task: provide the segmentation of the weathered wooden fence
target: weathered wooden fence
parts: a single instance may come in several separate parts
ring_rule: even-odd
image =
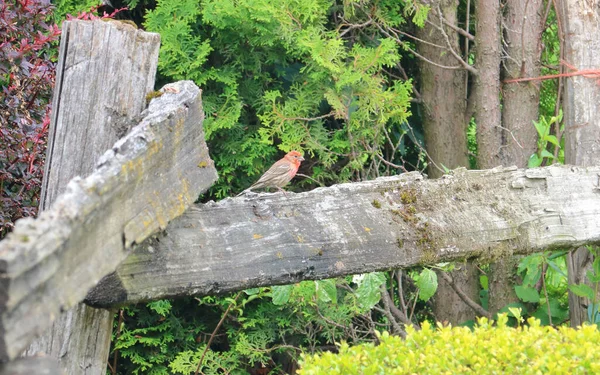
[[[251,194],[215,203],[193,204],[196,197],[216,180],[217,175],[203,139],[200,91],[192,82],[178,82],[144,109],[146,95],[153,87],[159,37],[115,22],[72,21],[64,24],[44,194],[44,210],[37,219],[20,220],[12,233],[0,243],[0,359],[6,363],[0,373],[60,373],[47,359],[16,360],[38,334],[59,322],[26,352],[31,355],[42,351],[57,359],[64,374],[103,374],[106,368],[112,312],[79,304],[83,299],[89,305],[106,308],[166,297],[219,293],[265,285],[279,284],[476,257],[488,259],[515,253],[523,254],[559,247],[570,247],[600,242],[600,168],[551,167],[528,170],[501,168],[485,171],[458,170],[442,179],[428,180],[416,172],[362,183],[344,184],[300,194]]]

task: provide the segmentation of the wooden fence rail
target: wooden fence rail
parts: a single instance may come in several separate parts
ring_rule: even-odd
[[[584,244],[600,242],[600,191],[598,187],[600,167],[576,168],[566,165],[534,169],[499,168],[485,171],[456,170],[453,174],[436,180],[428,180],[416,172],[359,183],[343,184],[299,194],[269,194],[253,195],[194,206],[168,226],[166,231],[138,248],[110,275],[88,294],[87,302],[96,306],[113,306],[169,297],[199,294],[214,294],[261,286],[292,283],[308,279],[318,279],[478,257],[484,262],[513,254],[524,254],[557,248],[570,248]]]

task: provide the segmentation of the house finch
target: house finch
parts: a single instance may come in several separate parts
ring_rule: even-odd
[[[282,187],[288,184],[296,174],[300,166],[301,162],[305,160],[298,151],[290,151],[281,159],[276,162],[261,176],[259,180],[241,193],[240,194],[253,189],[274,187],[281,191],[283,191]]]

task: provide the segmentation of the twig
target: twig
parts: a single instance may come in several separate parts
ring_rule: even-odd
[[[403,166],[395,164],[384,159],[378,152],[374,152],[374,153],[379,160],[385,164],[393,168],[400,169],[404,171],[404,172],[408,172],[408,170]]]
[[[402,282],[402,272],[404,272],[400,269],[396,271],[396,277],[398,285],[398,296],[404,315],[407,311],[407,307],[405,302],[404,297]]]
[[[416,305],[418,298],[418,289],[415,293],[413,304],[411,308],[411,311],[409,316],[409,320],[412,321],[412,319],[416,306]]]
[[[524,12],[523,21],[521,27],[521,65],[520,72],[519,76],[521,77],[524,75],[525,71],[526,60],[525,55],[524,37],[525,33],[525,25],[528,19],[526,15],[527,14],[527,10],[529,3],[530,0],[527,0],[525,4],[523,14]]]
[[[221,318],[210,337],[206,345],[201,357],[199,361],[196,369],[194,375],[198,375],[200,369],[207,351],[209,348],[217,332],[223,323],[229,312],[234,305],[236,305],[237,300],[244,291],[240,291],[235,297],[234,300],[228,307]]]
[[[298,176],[306,178],[313,181],[319,185],[321,187],[325,186],[324,184],[313,178],[307,175],[299,173],[297,173],[296,176]]]
[[[382,294],[382,299],[384,303],[384,306],[390,310],[393,315],[397,318],[405,325],[411,325],[417,327],[414,323],[409,320],[405,313],[404,313],[397,308],[393,302],[392,298],[389,294],[385,293],[386,294]]]
[[[398,44],[405,48],[410,52],[424,61],[430,64],[438,67],[444,69],[455,70],[464,69],[464,67],[460,65],[458,66],[445,66],[434,62],[426,58],[415,51],[406,44],[401,41],[393,36],[388,32],[382,28],[379,24],[375,23],[376,25],[383,34],[393,39]]]
[[[457,286],[452,278],[446,273],[446,272],[442,271],[437,273],[442,276],[442,277],[451,287],[461,299],[466,304],[478,314],[478,315],[487,317],[488,319],[492,319],[492,315],[480,305],[475,302],[470,298]]]
[[[417,41],[421,43],[445,50],[447,48],[446,47],[421,39],[410,34],[393,28],[389,28],[388,30],[393,33],[402,35]],[[394,39],[400,40],[401,39],[396,36]]]
[[[463,67],[468,71],[475,76],[479,74],[478,70],[473,67],[458,54],[454,49],[450,41],[449,37],[444,29],[443,24],[443,15],[440,7],[438,3],[437,8],[437,12],[440,19],[440,24],[438,28],[444,38],[446,42],[447,48],[448,50]]]
[[[471,34],[468,31],[468,27],[469,23],[468,22],[466,23],[467,29],[467,30],[462,29],[451,23],[444,17],[442,17],[444,24],[461,35],[465,37],[466,39],[470,41],[474,41],[475,37]],[[468,17],[468,12],[467,15]]]
[[[124,313],[123,309],[119,309],[119,317],[117,331],[115,338],[115,343],[117,342],[120,336],[124,319]],[[109,362],[109,364],[110,370],[112,375],[116,375],[117,371],[117,370],[118,349],[115,349],[114,352],[113,359],[113,363],[111,367]]]
[[[499,128],[509,133],[517,145],[522,149],[523,149],[523,147],[516,138],[511,130],[502,126],[499,125],[495,125]]]
[[[548,317],[549,321],[549,325],[551,326],[553,325],[552,320],[550,305],[548,294],[546,286],[545,278],[547,270],[546,268],[546,271],[542,272],[541,279],[545,297],[546,301]]]
[[[291,121],[297,120],[308,121],[314,121],[334,116],[336,112],[332,111],[331,112],[320,116],[308,118],[306,117],[283,117],[280,119],[284,120]]]
[[[468,33],[470,26],[470,0],[467,0],[466,7],[465,29]],[[465,52],[465,56],[464,60],[469,61],[469,40],[470,39],[466,38],[464,48]],[[468,100],[468,83],[469,77],[467,73],[465,76],[465,100],[469,101]],[[470,117],[469,115],[469,119],[470,121]]]
[[[371,19],[369,19],[369,20],[361,24],[343,24],[338,27],[338,31],[344,26],[349,26],[344,31],[339,34],[339,36],[340,38],[350,31],[357,28],[361,28],[369,25],[372,24],[373,20]]]

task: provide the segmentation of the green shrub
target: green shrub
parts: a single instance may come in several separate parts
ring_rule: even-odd
[[[585,325],[577,329],[566,327],[553,328],[548,326],[541,326],[540,321],[533,318],[528,320],[529,325],[513,328],[507,325],[508,318],[504,314],[499,317],[496,327],[486,319],[481,319],[472,331],[466,327],[453,327],[438,325],[437,330],[426,321],[419,332],[407,326],[408,335],[406,340],[384,333],[380,337],[380,345],[365,344],[351,347],[344,343],[340,347],[340,354],[326,353],[304,356],[302,362],[302,369],[298,372],[303,375],[322,374],[334,375],[339,374],[480,374],[595,374],[600,373],[600,352],[598,348],[600,333],[596,325]]]

